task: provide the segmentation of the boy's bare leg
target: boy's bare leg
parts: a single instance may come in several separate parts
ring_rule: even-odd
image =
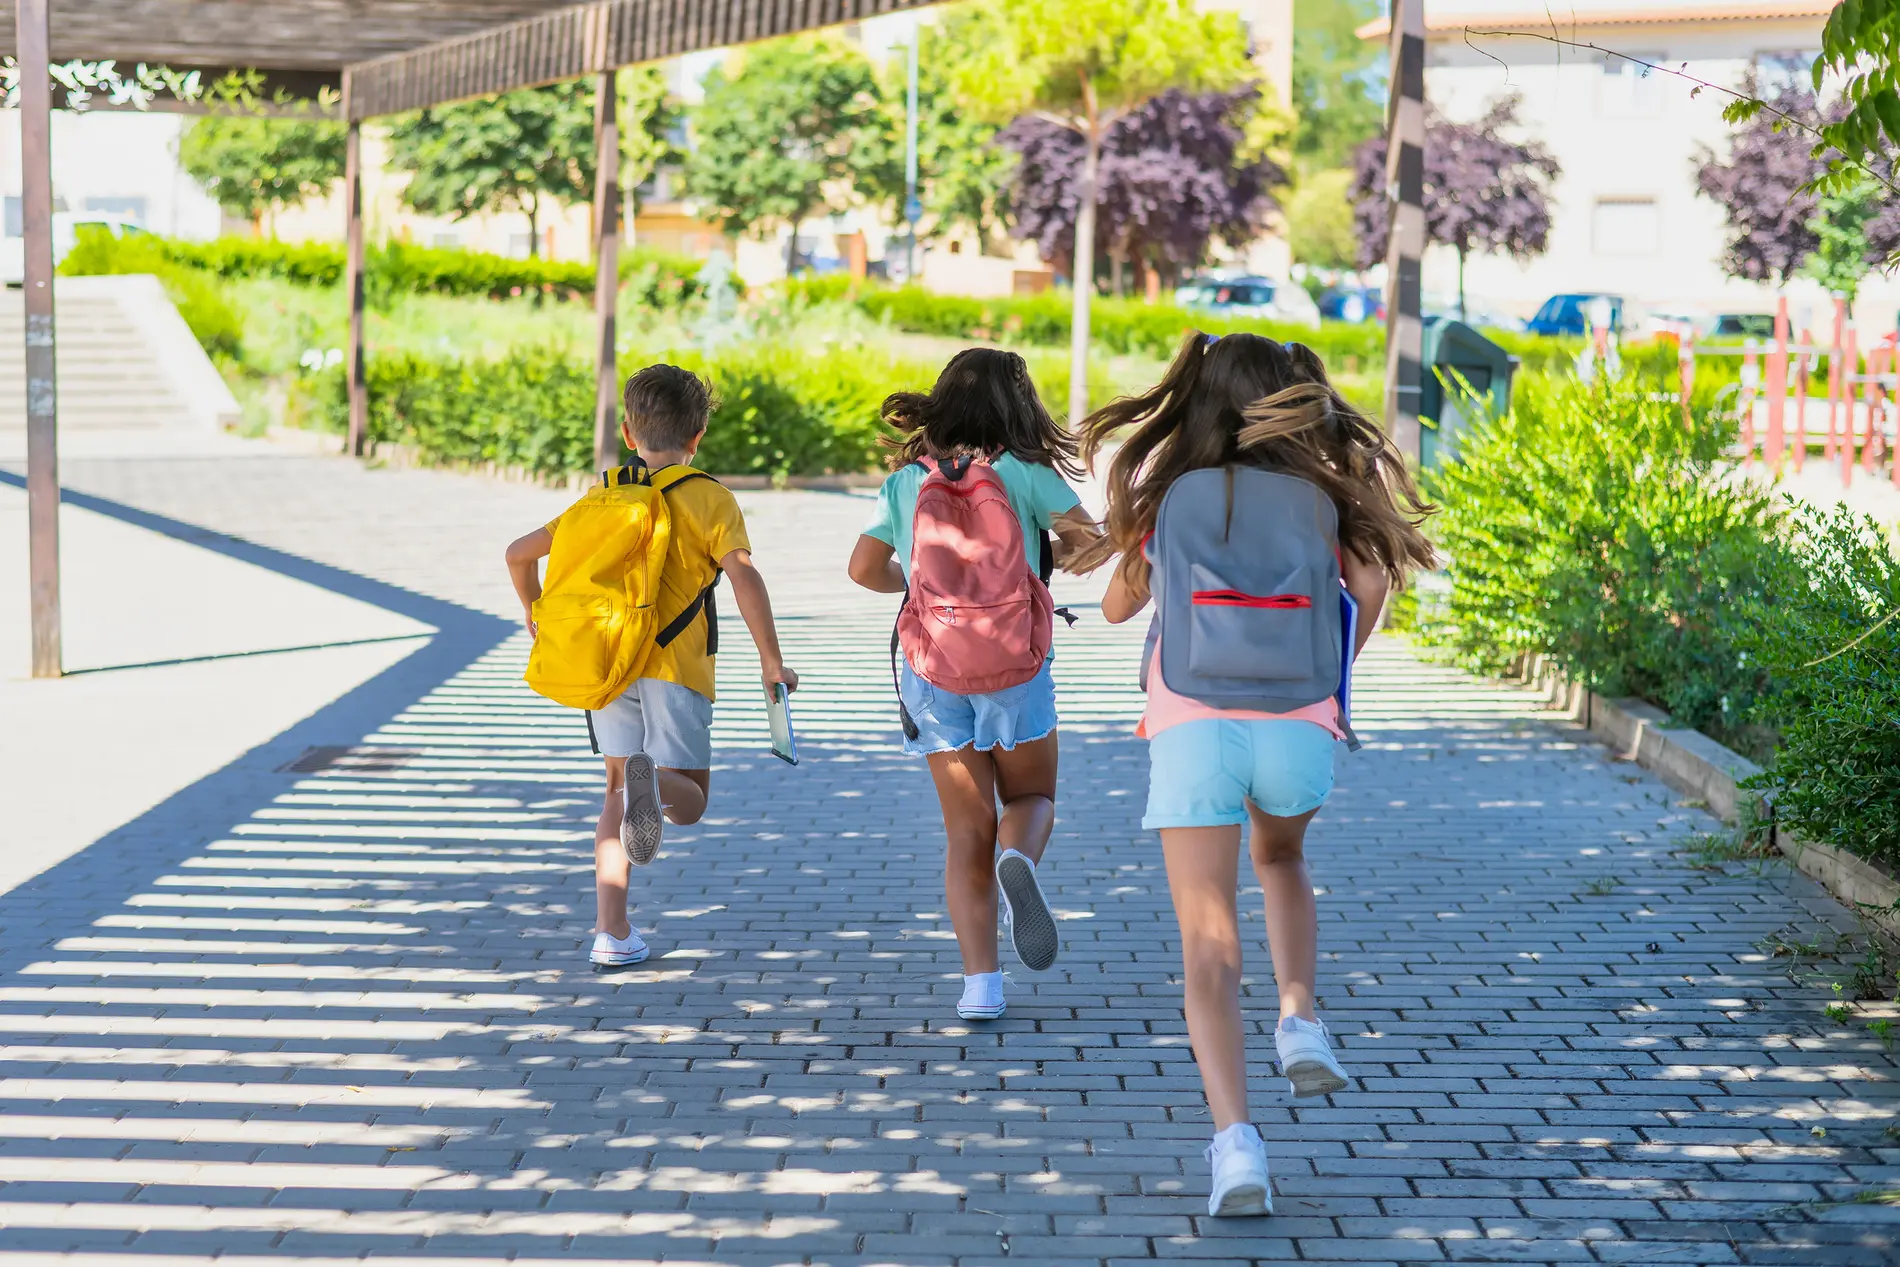
[[[997,935],[997,892],[994,875],[997,826],[994,765],[989,754],[966,748],[951,752],[930,754],[927,760],[940,799],[947,838],[945,870],[946,902],[957,938],[966,976],[996,972],[998,968]]]
[[[703,816],[709,800],[710,771],[706,769],[678,769],[661,767],[657,769],[659,794],[666,818],[675,825],[689,825],[697,822]]]
[[[620,827],[623,811],[624,758],[606,757],[605,761],[607,784],[596,832],[595,849],[597,912],[596,929],[623,939],[631,932],[627,912],[627,903],[630,862],[620,840]]]

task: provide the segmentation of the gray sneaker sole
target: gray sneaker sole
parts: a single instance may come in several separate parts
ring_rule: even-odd
[[[1027,968],[1036,971],[1046,970],[1056,961],[1059,945],[1056,923],[1040,890],[1033,867],[1021,856],[1006,856],[999,861],[996,872],[1003,895],[1009,906],[1013,944],[1018,957]]]
[[[661,811],[657,796],[657,773],[651,758],[641,752],[626,759],[623,804],[620,838],[630,862],[638,867],[652,863],[659,850],[663,834]]]
[[[1295,1097],[1302,1098],[1332,1094],[1346,1089],[1349,1081],[1320,1060],[1306,1059],[1293,1062],[1284,1069]]]
[[[1268,1216],[1272,1214],[1271,1195],[1265,1186],[1253,1184],[1240,1184],[1228,1190],[1217,1207],[1209,1211],[1213,1217],[1231,1217]]]

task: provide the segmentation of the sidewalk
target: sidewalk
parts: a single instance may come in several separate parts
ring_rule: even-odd
[[[438,632],[329,679],[336,695],[0,899],[0,1266],[66,1253],[88,1263],[265,1259],[927,1265],[1440,1261],[1875,1264],[1894,1262],[1900,1207],[1831,1203],[1900,1179],[1893,1054],[1862,1027],[1827,1021],[1828,990],[1792,982],[1772,943],[1823,942],[1849,915],[1785,867],[1692,870],[1676,851],[1711,820],[1512,691],[1420,662],[1398,641],[1375,640],[1357,687],[1364,752],[1342,760],[1340,790],[1311,833],[1322,925],[1321,1003],[1358,1085],[1296,1109],[1266,1062],[1273,993],[1257,906],[1247,919],[1256,1114],[1274,1162],[1278,1214],[1255,1222],[1205,1218],[1207,1124],[1181,1020],[1178,951],[1156,841],[1137,827],[1146,753],[1130,735],[1139,630],[1102,625],[1086,584],[1058,588],[1085,621],[1057,639],[1064,739],[1061,820],[1044,874],[1065,940],[1051,973],[1015,971],[1009,1018],[991,1025],[956,1020],[957,956],[941,896],[936,805],[922,767],[896,754],[886,651],[892,600],[857,593],[840,578],[866,499],[814,493],[742,494],[802,689],[795,703],[804,765],[770,759],[749,647],[728,611],[712,811],[636,878],[636,924],[656,949],[645,970],[600,977],[585,970],[597,764],[579,722],[518,683],[525,645],[499,562],[501,544],[561,506],[566,495],[430,472],[369,472],[335,459],[225,458],[71,463],[67,476],[109,523],[134,528],[157,516],[222,532],[221,556]],[[98,715],[53,707],[33,731],[43,750],[87,751]],[[197,667],[218,708],[244,708],[255,688],[222,660]],[[47,762],[42,775],[70,803],[98,794],[91,764]],[[291,655],[242,661],[300,674]]]

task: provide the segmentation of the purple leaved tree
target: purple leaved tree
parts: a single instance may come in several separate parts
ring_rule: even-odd
[[[1465,267],[1471,253],[1504,253],[1523,261],[1546,251],[1551,224],[1550,185],[1562,172],[1557,162],[1539,143],[1506,139],[1504,133],[1518,125],[1516,97],[1495,100],[1482,117],[1471,123],[1454,123],[1433,111],[1428,114],[1423,162],[1423,185],[1427,240],[1453,247],[1458,257],[1458,300],[1461,319],[1466,313]],[[1382,135],[1362,143],[1354,153],[1352,196],[1361,268],[1385,259],[1388,217],[1385,140]]]
[[[1737,278],[1781,284],[1805,266],[1831,290],[1851,295],[1868,269],[1887,270],[1900,248],[1900,202],[1869,180],[1844,198],[1825,199],[1806,188],[1825,174],[1837,150],[1816,157],[1812,135],[1790,126],[1776,127],[1778,115],[1765,110],[1734,130],[1725,160],[1704,147],[1695,157],[1697,190],[1722,207],[1729,231],[1722,259],[1724,271]],[[1764,93],[1752,75],[1743,84],[1744,95],[1762,97],[1772,110],[1817,128],[1836,123],[1846,116],[1845,104],[1838,101],[1823,109],[1812,91],[1795,83]],[[1877,170],[1890,173],[1890,162],[1870,155]],[[1840,232],[1825,235],[1822,228],[1831,218]]]
[[[1099,169],[1095,249],[1109,259],[1114,292],[1121,294],[1130,263],[1146,271],[1154,288],[1163,272],[1177,273],[1201,262],[1213,240],[1237,247],[1257,236],[1277,204],[1271,190],[1285,183],[1287,174],[1269,159],[1242,157],[1242,121],[1258,100],[1258,84],[1229,92],[1190,93],[1172,89],[1116,123],[1105,139]],[[1019,155],[1012,198],[1018,238],[1034,241],[1044,259],[1067,271],[1074,257],[1083,139],[1074,132],[1033,115],[1017,119],[999,137]]]

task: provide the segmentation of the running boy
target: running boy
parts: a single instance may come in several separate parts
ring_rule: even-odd
[[[798,676],[783,664],[767,588],[752,561],[743,515],[731,492],[711,477],[684,470],[706,435],[712,404],[708,386],[698,375],[661,363],[640,370],[626,382],[622,431],[641,479],[662,490],[671,533],[658,581],[658,626],[669,631],[657,641],[635,681],[604,706],[587,714],[590,734],[605,763],[606,788],[595,840],[597,924],[590,958],[598,970],[626,967],[645,960],[650,951],[628,920],[629,863],[645,866],[658,854],[663,818],[681,826],[699,821],[709,795],[717,624],[712,595],[721,574],[729,579],[734,597],[759,653],[763,685],[769,699],[777,683],[795,690]],[[543,592],[538,561],[550,553],[566,515],[512,542],[505,556],[532,637],[537,634],[534,605]]]

